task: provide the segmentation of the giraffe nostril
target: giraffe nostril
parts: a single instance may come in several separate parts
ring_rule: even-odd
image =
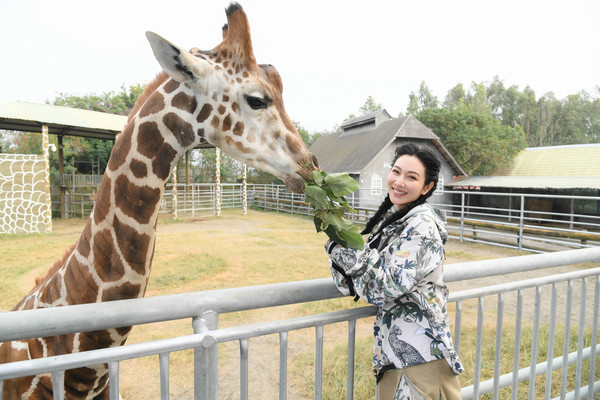
[[[320,171],[322,170],[320,169],[318,159],[317,160],[316,156],[312,155],[312,161],[316,169],[317,169]]]

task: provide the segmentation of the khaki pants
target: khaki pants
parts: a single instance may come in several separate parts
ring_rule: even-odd
[[[450,400],[461,399],[461,390],[459,380],[450,367],[445,359],[441,359],[434,361],[425,363],[409,367],[399,370],[394,370],[386,371],[377,386],[378,396],[378,400],[393,400],[400,380],[403,375],[417,388],[423,398],[427,400]]]

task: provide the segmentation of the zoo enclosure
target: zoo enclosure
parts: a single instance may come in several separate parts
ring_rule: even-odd
[[[314,374],[315,400],[323,397],[324,326],[345,321],[348,325],[346,399],[354,399],[354,366],[357,320],[374,316],[376,307],[365,307],[243,326],[218,329],[219,314],[336,298],[341,296],[330,279],[313,280],[73,306],[5,313],[0,314],[0,342],[180,319],[191,319],[195,334],[191,335],[86,352],[0,365],[0,380],[48,372],[52,373],[55,399],[62,399],[64,370],[105,363],[109,366],[111,399],[119,399],[119,367],[122,360],[158,355],[160,374],[160,399],[169,399],[169,356],[173,352],[194,348],[194,399],[218,399],[218,349],[220,343],[238,341],[240,348],[240,397],[247,400],[249,388],[249,356],[250,340],[258,336],[279,334],[279,399],[287,399],[288,332],[311,327],[315,332],[315,363]],[[509,391],[511,399],[521,398],[517,386],[525,384],[529,399],[537,398],[542,390],[545,398],[593,399],[594,394],[600,391],[600,373],[598,335],[600,300],[600,267],[560,274],[455,292],[450,295],[449,305],[454,311],[454,341],[459,354],[468,346],[474,346],[473,383],[462,388],[462,399],[473,399],[490,392],[496,399],[502,391]],[[506,274],[600,260],[600,248],[584,249],[447,265],[444,276],[446,283],[501,275],[506,282]],[[467,330],[467,316],[474,310],[476,317],[476,332],[472,336]],[[491,371],[482,364],[482,353],[491,351],[494,356]],[[549,298],[550,309],[544,310],[541,300],[543,293]],[[487,345],[490,333],[496,338],[492,350]],[[495,327],[485,328],[490,321],[495,321]],[[514,344],[507,347],[505,336]],[[474,345],[468,341],[474,336]],[[509,359],[509,369],[504,366]],[[544,349],[547,357],[541,356]]]

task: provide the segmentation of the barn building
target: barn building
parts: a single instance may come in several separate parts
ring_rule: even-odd
[[[450,204],[453,195],[444,187],[459,177],[467,176],[466,173],[434,133],[414,117],[392,118],[385,109],[377,111],[345,121],[338,132],[322,136],[310,147],[310,151],[319,159],[320,167],[328,173],[348,172],[359,184],[360,207],[377,206],[387,193],[386,179],[391,168],[395,150],[400,145],[411,142],[432,149],[441,161],[442,167],[437,189],[432,200],[436,203]]]

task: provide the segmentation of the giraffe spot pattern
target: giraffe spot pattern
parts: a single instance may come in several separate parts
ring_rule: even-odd
[[[225,139],[226,143],[230,146],[235,146],[236,150],[241,153],[250,153],[252,150],[249,148],[244,147],[242,143],[237,141],[236,141],[230,137],[225,137]]]
[[[99,187],[97,193],[97,200],[95,205],[93,209],[94,221],[97,225],[98,224],[103,221],[107,216],[111,206],[111,202],[110,198],[111,192],[111,180],[109,176],[105,174],[102,179]]]
[[[54,302],[62,297],[62,292],[63,282],[61,274],[53,274],[47,282],[44,289],[40,293],[39,301],[44,304],[49,305],[53,305]]]
[[[138,152],[144,156],[152,159],[152,171],[158,178],[164,180],[168,178],[170,172],[171,164],[176,155],[176,151],[167,143],[165,143],[156,122],[145,122],[140,124],[138,136]],[[160,157],[155,156],[160,153]]]
[[[115,248],[115,244],[112,236],[110,230],[104,229],[96,232],[92,246],[94,255],[94,268],[98,276],[102,282],[112,282],[120,279],[124,276],[125,269],[121,259]]]
[[[133,132],[134,124],[129,124],[119,136],[114,146],[109,159],[108,164],[108,168],[113,171],[116,171],[121,165],[125,163],[127,155],[129,154],[131,146],[131,140]]]
[[[66,299],[69,304],[80,304],[93,303],[97,301],[96,294],[100,288],[90,272],[90,267],[79,262],[76,257],[70,257],[68,268],[65,269],[64,278],[64,283],[67,293],[67,297]]]
[[[159,92],[155,92],[146,102],[140,111],[139,116],[143,118],[156,113],[162,111],[165,107],[164,97]]]
[[[135,229],[124,223],[123,224],[116,216],[113,226],[117,237],[122,238],[118,243],[119,248],[125,260],[135,272],[143,275],[145,272],[148,252],[151,242],[150,235],[138,233]],[[130,295],[131,288],[124,288],[125,292]],[[140,289],[139,284],[138,287],[138,294]],[[126,299],[130,297],[122,297]]]
[[[85,332],[81,333],[79,337],[80,349],[101,348],[107,347],[111,346],[114,342],[110,335],[109,330],[97,330],[99,331]],[[82,368],[87,369],[93,371],[89,368]]]
[[[187,111],[192,114],[195,112],[198,105],[196,98],[194,96],[190,96],[182,92],[177,93],[171,101],[172,106],[182,110]]]
[[[145,122],[140,125],[138,136],[138,152],[144,156],[150,158],[154,158],[158,149],[163,145],[165,141],[160,133],[157,122]]]
[[[140,285],[132,284],[127,282],[117,287],[112,287],[107,289],[103,291],[102,297],[102,301],[110,301],[124,299],[128,299],[137,298],[141,296],[142,289]]]
[[[182,147],[187,147],[194,143],[195,137],[192,125],[174,113],[167,113],[163,118],[163,122],[167,128],[171,131],[178,142]]]
[[[90,250],[91,232],[92,220],[88,218],[88,221],[77,244],[77,250],[82,257],[88,258],[90,254]]]
[[[239,121],[237,121],[233,129],[234,136],[235,135],[240,136],[242,135],[244,130],[244,126],[243,122]]]
[[[220,121],[218,117],[215,115],[211,121],[211,126],[216,129],[219,129],[220,125]]]
[[[170,79],[164,86],[163,88],[166,93],[169,94],[176,90],[180,87],[181,83],[173,79]]]
[[[98,393],[98,395],[93,397],[94,399],[107,398],[108,382],[108,370],[104,367],[100,367],[100,371],[91,368],[84,367],[65,371],[65,384],[66,398],[81,398],[81,392],[85,393],[89,392],[94,393]],[[96,380],[98,380],[98,386],[94,388]]]
[[[147,177],[148,173],[148,170],[146,164],[138,160],[132,160],[130,164],[130,168],[135,178],[141,179]]]
[[[147,186],[139,186],[129,180],[126,176],[122,175],[116,179],[114,189],[116,206],[126,215],[134,219],[141,224],[148,224],[160,199],[160,189]]]
[[[226,115],[223,121],[222,130],[225,132],[229,131],[231,128],[232,124],[232,120],[230,115]]]
[[[201,123],[205,121],[211,114],[213,109],[212,105],[211,105],[207,103],[202,108],[199,113],[197,117],[197,122]]]
[[[163,151],[161,153],[161,157],[153,160],[152,165],[153,169],[153,173],[159,178],[165,181],[169,176],[171,168],[171,164],[177,155],[177,153],[170,145],[165,143]]]

